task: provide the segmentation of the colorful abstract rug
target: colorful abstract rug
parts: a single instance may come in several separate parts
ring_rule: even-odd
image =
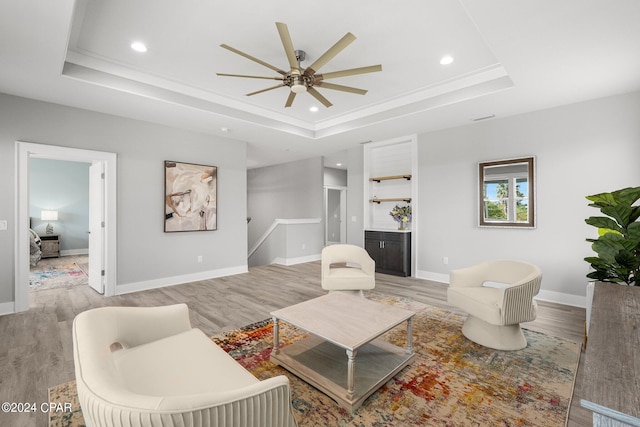
[[[29,277],[31,290],[39,290],[50,289],[65,286],[72,286],[88,284],[88,276],[75,262],[59,265],[52,265],[44,267],[40,269],[31,269]]]
[[[211,338],[260,380],[282,374],[289,376],[291,383],[294,412],[300,426],[336,426],[371,427],[394,426],[565,426],[580,354],[580,343],[525,330],[529,345],[523,350],[510,352],[498,351],[482,347],[465,339],[460,330],[464,317],[446,310],[409,300],[369,293],[367,297],[381,302],[398,305],[416,312],[413,325],[415,361],[371,396],[352,414],[340,407],[330,398],[269,361],[272,342],[272,323],[267,319]],[[50,389],[50,402],[72,402],[75,411],[58,418],[52,413],[51,426],[84,426],[75,394],[75,382],[70,382]],[[306,333],[282,322],[281,327],[281,343],[287,344],[303,338]],[[405,346],[406,326],[402,325],[383,336],[387,340],[399,346]]]

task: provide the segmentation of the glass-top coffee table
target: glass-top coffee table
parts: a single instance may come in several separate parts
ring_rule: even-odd
[[[412,319],[415,313],[411,311],[344,293],[334,292],[320,297],[272,312],[274,329],[274,346],[270,357],[272,362],[281,366],[328,395],[349,411],[357,409],[365,399],[416,358],[412,348]],[[281,348],[279,342],[279,323],[280,319],[311,334],[306,338]],[[384,333],[406,321],[407,323],[406,348],[400,348],[378,338]]]

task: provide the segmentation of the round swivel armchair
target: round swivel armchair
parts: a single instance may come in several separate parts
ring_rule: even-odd
[[[519,323],[533,321],[537,314],[537,305],[534,299],[540,289],[542,274],[539,268],[532,264],[519,261],[501,260],[478,264],[471,267],[450,271],[450,285],[447,291],[447,299],[449,303],[466,311],[468,316],[462,328],[465,337],[483,346],[501,350],[519,350],[528,345]]]

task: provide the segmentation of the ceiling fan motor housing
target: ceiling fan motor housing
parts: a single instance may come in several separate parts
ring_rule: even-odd
[[[308,87],[311,85],[311,81],[308,76],[297,74],[293,74],[285,78],[284,84],[291,88],[291,92],[299,93],[306,92]]]

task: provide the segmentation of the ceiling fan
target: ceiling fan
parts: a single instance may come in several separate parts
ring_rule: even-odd
[[[280,74],[280,77],[271,77],[220,73],[216,75],[223,76],[265,79],[281,81],[278,85],[246,94],[247,97],[282,87],[289,87],[291,90],[284,107],[290,107],[298,93],[308,92],[327,108],[333,104],[315,89],[319,87],[362,95],[366,94],[367,90],[325,82],[330,79],[380,71],[382,70],[382,65],[375,65],[319,74],[316,72],[326,64],[357,38],[349,32],[337,42],[307,68],[303,69],[299,64],[304,60],[306,55],[304,51],[294,49],[287,25],[283,23],[275,22],[290,66],[290,71],[285,71],[225,44],[219,46],[268,68]]]

